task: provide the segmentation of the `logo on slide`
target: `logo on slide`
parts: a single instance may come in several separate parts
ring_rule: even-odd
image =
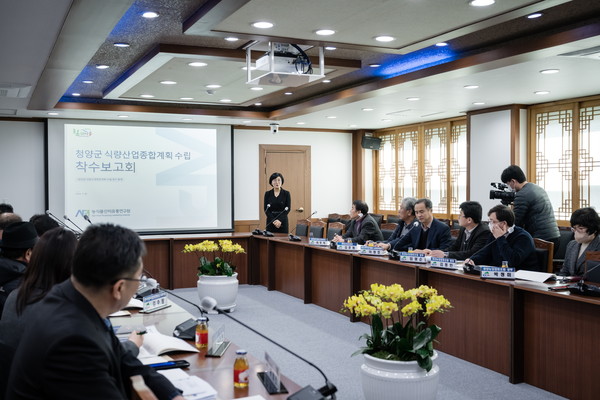
[[[74,136],[81,137],[90,137],[92,134],[92,130],[89,128],[73,128],[73,132]]]
[[[81,209],[77,210],[75,217],[79,216],[84,217],[85,215],[89,216],[90,214],[90,210],[84,210]]]

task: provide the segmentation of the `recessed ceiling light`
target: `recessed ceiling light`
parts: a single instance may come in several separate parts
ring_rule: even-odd
[[[547,69],[539,71],[542,74],[554,74],[559,72],[561,70],[557,69]]]
[[[480,87],[477,85],[465,85],[464,88],[467,89],[476,89]]]
[[[256,106],[260,106],[263,104],[259,102],[258,102],[253,104]]]
[[[325,118],[330,119],[335,119],[338,117],[334,116],[328,116]]]
[[[369,64],[369,67],[374,68],[380,67],[382,65],[375,63],[371,63],[373,64]]]
[[[407,97],[406,100],[411,101],[417,101],[421,99],[418,97]]]
[[[318,35],[325,36],[327,36],[332,35],[336,33],[334,30],[328,29],[321,29],[314,32]]]
[[[221,85],[217,84],[209,84],[204,87],[211,89],[216,89],[221,88]]]
[[[60,114],[57,112],[48,112],[47,115],[54,116],[56,116]]]
[[[156,96],[149,94],[141,94],[140,97],[145,98],[153,98]]]
[[[83,80],[82,82],[86,84],[90,84],[95,83],[91,80]]]
[[[535,19],[540,17],[544,14],[537,12],[539,13],[534,13],[527,16],[528,19]]]
[[[77,97],[81,96],[80,95],[80,93],[72,93],[72,96]]]
[[[332,46],[327,46],[323,49],[331,51],[336,50],[336,47]]]
[[[142,17],[150,19],[156,18],[160,15],[158,13],[150,11],[149,11],[142,13]]]
[[[225,40],[231,42],[235,42],[239,40],[237,37],[226,37]]]
[[[321,82],[325,83],[329,83],[332,81],[328,79],[326,79]]]
[[[188,101],[193,100],[195,99],[192,97],[181,97],[180,100]]]
[[[307,123],[303,122],[298,122],[295,124],[300,125],[304,125]]]
[[[485,105],[485,102],[473,102],[473,105]]]
[[[208,65],[207,63],[203,62],[195,61],[197,62],[190,62],[189,61],[188,66],[195,67],[203,67]]]
[[[545,95],[550,93],[550,91],[546,91],[545,90],[541,91],[535,91],[534,94],[539,95]]]
[[[118,47],[124,48],[129,47],[130,47],[130,44],[129,43],[121,42],[117,42],[113,44],[113,46]]]
[[[375,109],[371,108],[363,108],[360,110],[365,111],[372,111]]]
[[[375,37],[375,40],[381,42],[390,42],[395,40],[395,38],[391,36],[386,35],[383,35]]]
[[[127,118],[130,116],[126,115],[118,115],[118,118]]]
[[[393,120],[389,119],[383,119],[380,121],[385,122],[390,122]]]
[[[223,98],[225,99],[221,99],[218,101],[225,103],[233,102],[232,101],[231,99]]]
[[[168,85],[174,85],[178,83],[175,81],[167,80],[163,80],[165,81],[160,81],[161,84]]]
[[[108,69],[109,67],[108,65],[102,64],[97,64],[95,67],[98,69]]]
[[[257,91],[261,91],[265,89],[262,87],[251,87],[250,90]]]
[[[250,69],[251,71],[256,69],[256,68],[255,66],[251,66]],[[247,70],[247,67],[245,66],[240,69],[244,70]]]
[[[448,46],[448,43],[444,42],[439,42],[435,44],[435,46],[440,47],[444,47]]]
[[[495,3],[495,0],[471,0],[470,2],[469,0],[469,5],[476,7],[482,7],[491,5]]]
[[[355,124],[351,124],[351,125],[348,126],[352,128],[359,126]]]
[[[248,124],[252,122],[251,120],[246,120],[242,121],[243,123]]]
[[[284,95],[291,95],[294,93],[292,92],[285,92]]]
[[[192,118],[182,118],[183,121],[192,121]]]
[[[260,21],[252,24],[253,27],[261,29],[266,29],[271,28],[275,25],[273,23],[265,21]]]

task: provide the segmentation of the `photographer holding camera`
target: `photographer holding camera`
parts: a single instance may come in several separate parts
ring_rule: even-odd
[[[514,203],[515,225],[522,227],[530,233],[535,238],[539,238],[554,243],[554,252],[558,249],[560,235],[553,211],[552,205],[545,190],[539,186],[533,183],[527,182],[525,174],[519,166],[515,165],[511,165],[502,172],[501,177],[501,181],[508,185],[511,189],[515,191]]]

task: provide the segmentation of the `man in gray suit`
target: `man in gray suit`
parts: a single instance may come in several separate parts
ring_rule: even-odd
[[[585,272],[585,263],[586,253],[590,251],[600,251],[600,236],[597,235],[600,231],[600,218],[594,209],[589,207],[576,210],[572,215],[570,219],[571,229],[573,230],[575,239],[569,242],[566,250],[564,264],[560,271],[560,275],[575,276],[582,276]],[[588,268],[592,268],[598,263],[588,262]]]

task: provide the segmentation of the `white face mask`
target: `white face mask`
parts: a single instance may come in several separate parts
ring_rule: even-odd
[[[493,232],[493,228],[494,224],[491,222],[490,221],[488,225],[490,232]]]
[[[586,232],[580,232],[576,230],[574,233],[574,238],[576,242],[581,243],[588,243],[592,241],[595,235],[591,235]]]

